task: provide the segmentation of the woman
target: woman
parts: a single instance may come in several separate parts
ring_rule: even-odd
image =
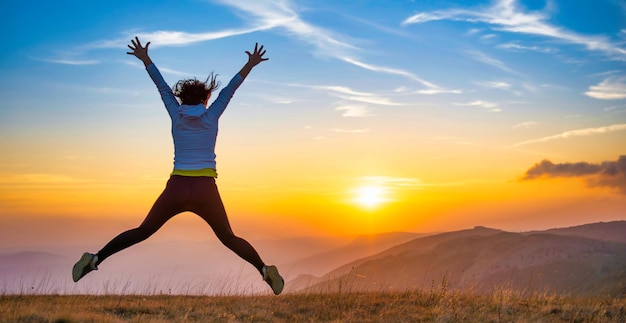
[[[236,90],[255,66],[269,59],[262,56],[267,52],[256,44],[253,54],[247,51],[248,61],[219,94],[216,100],[207,108],[207,104],[212,92],[219,86],[212,74],[204,83],[194,79],[179,81],[173,89],[169,87],[148,55],[149,41],[143,48],[137,36],[128,46],[132,51],[127,53],[136,57],[143,62],[149,75],[157,87],[172,122],[172,133],[175,151],[174,168],[165,188],[140,226],[122,233],[109,242],[96,254],[84,253],[78,262],[74,265],[72,273],[75,282],[93,270],[97,270],[100,263],[110,256],[120,251],[146,239],[154,233],[168,220],[177,214],[186,211],[194,212],[208,223],[222,243],[242,258],[255,266],[276,295],[280,294],[284,286],[284,282],[275,266],[266,266],[252,246],[245,240],[234,235],[229,222],[215,182],[216,172],[214,151],[218,127],[218,119],[225,109]]]

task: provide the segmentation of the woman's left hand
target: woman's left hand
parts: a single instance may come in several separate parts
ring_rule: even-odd
[[[248,52],[250,51],[245,51],[248,56],[248,63],[254,66],[260,63],[260,62],[268,60],[270,58],[264,58],[263,55],[265,55],[266,51],[267,50],[263,50],[264,46],[262,44],[259,48],[257,42],[255,45],[254,52],[252,53]]]

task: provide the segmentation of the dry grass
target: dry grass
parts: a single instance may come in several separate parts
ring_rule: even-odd
[[[158,295],[147,296],[135,295],[126,296],[112,295],[98,296],[84,295],[0,295],[0,322],[626,322],[626,299],[577,298],[551,295],[539,295],[527,296],[505,291],[495,292],[490,295],[476,295],[469,293],[453,293],[441,290],[428,292],[304,294],[289,294],[278,296],[192,296]]]

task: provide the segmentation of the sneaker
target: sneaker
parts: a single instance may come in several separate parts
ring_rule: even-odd
[[[265,266],[262,268],[263,276],[263,280],[269,284],[273,291],[275,295],[279,295],[282,291],[284,286],[284,281],[278,272],[277,267],[273,266]]]
[[[98,269],[96,263],[98,259],[97,255],[88,253],[84,253],[82,256],[74,266],[72,272],[73,281],[76,282],[88,273],[92,271]]]

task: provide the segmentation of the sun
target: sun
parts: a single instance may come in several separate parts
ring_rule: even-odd
[[[373,208],[377,207],[383,203],[387,201],[386,196],[386,190],[384,187],[375,185],[368,185],[366,186],[360,186],[354,190],[354,195],[353,202],[363,207],[369,208]]]

